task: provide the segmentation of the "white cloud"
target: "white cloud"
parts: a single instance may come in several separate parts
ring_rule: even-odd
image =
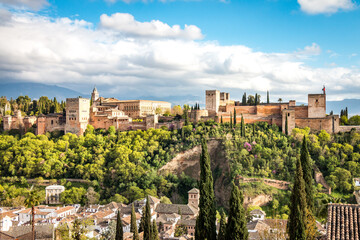
[[[23,7],[30,8],[34,10],[39,10],[45,6],[49,5],[48,1],[46,0],[0,0],[0,3],[14,7],[18,7],[23,8]]]
[[[273,96],[291,96],[298,99],[305,98],[307,93],[321,90],[321,86],[326,83],[329,94],[332,90],[336,97],[344,96],[350,91],[357,91],[352,97],[360,97],[360,76],[359,69],[335,67],[327,68],[313,68],[308,66],[297,57],[297,53],[272,53],[258,52],[242,45],[222,46],[215,42],[186,40],[175,38],[157,38],[120,36],[115,32],[106,28],[94,29],[89,23],[79,20],[71,20],[67,18],[53,19],[33,14],[13,13],[8,24],[0,25],[0,81],[15,80],[39,82],[69,87],[82,91],[90,88],[95,84],[107,90],[105,94],[124,98],[138,96],[156,95],[160,96],[181,95],[193,94],[202,96],[204,89],[222,89],[262,91],[270,90]],[[303,50],[313,53],[318,51],[318,46],[314,44]],[[342,89],[335,90],[340,81]]]
[[[309,46],[305,46],[304,49],[302,49],[296,52],[297,55],[311,56],[320,55],[321,53],[321,49],[319,45],[315,43],[311,43],[313,44]]]
[[[178,25],[171,26],[158,20],[153,20],[150,22],[140,22],[135,20],[131,14],[123,13],[116,13],[109,16],[105,14],[101,15],[100,19],[100,23],[101,27],[112,30],[124,35],[141,37],[156,38],[175,38],[192,40],[201,39],[203,38],[201,31],[197,26],[191,25],[185,25],[184,30]]]
[[[298,0],[298,2],[301,8],[301,10],[309,14],[330,14],[335,13],[340,10],[350,10],[354,9],[355,5],[352,0]]]

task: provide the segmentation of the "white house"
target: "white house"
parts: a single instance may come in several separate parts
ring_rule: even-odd
[[[360,187],[360,178],[354,178],[353,181],[354,179],[355,187]]]
[[[60,195],[64,190],[65,192],[65,187],[61,185],[50,185],[45,188],[46,196],[46,203],[49,204],[59,204],[61,203],[60,199]]]
[[[258,209],[254,209],[256,210],[252,210],[250,213],[251,218],[252,216],[252,221],[260,220],[264,220],[266,215],[267,214],[263,211]]]
[[[12,218],[9,216],[4,214],[4,216],[0,212],[0,231],[9,231],[10,227],[12,227]]]

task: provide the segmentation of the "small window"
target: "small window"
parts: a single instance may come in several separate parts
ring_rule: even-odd
[[[288,116],[290,116],[290,113],[288,113]]]
[[[318,99],[316,99],[316,103],[318,103]]]

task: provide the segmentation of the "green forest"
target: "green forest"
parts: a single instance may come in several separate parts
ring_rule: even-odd
[[[231,172],[229,177],[230,181],[239,175],[248,177],[269,178],[292,182],[296,167],[296,160],[299,156],[303,137],[308,139],[308,147],[314,169],[319,169],[332,189],[332,195],[327,195],[321,185],[314,182],[316,216],[320,219],[326,218],[326,204],[330,202],[353,202],[353,178],[360,176],[360,134],[354,131],[332,135],[323,131],[314,133],[307,129],[294,129],[291,135],[287,136],[276,126],[265,123],[249,124],[223,124],[210,121],[194,124],[190,123],[179,130],[158,129],[118,132],[112,126],[108,130],[96,129],[89,125],[83,137],[70,134],[65,135],[55,132],[37,136],[29,132],[21,136],[5,132],[0,135],[0,194],[1,204],[8,206],[21,206],[24,201],[24,192],[31,186],[26,179],[34,179],[40,183],[45,178],[66,185],[66,190],[62,195],[63,203],[106,203],[112,201],[128,203],[149,195],[171,198],[177,192],[186,203],[188,189],[197,186],[197,181],[185,175],[179,177],[172,174],[158,175],[157,170],[168,162],[178,153],[200,144],[201,139],[220,139],[224,144],[227,158],[229,159]],[[240,184],[245,193],[269,193],[273,195],[273,201],[263,209],[270,215],[287,219],[290,191],[273,189],[260,183]],[[67,182],[68,178],[89,180],[85,183]],[[39,183],[36,188],[43,189]]]

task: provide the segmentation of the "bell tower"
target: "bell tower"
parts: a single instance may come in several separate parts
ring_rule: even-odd
[[[95,102],[99,97],[99,92],[97,90],[96,86],[95,86],[92,93],[91,98],[92,96],[92,101]]]

